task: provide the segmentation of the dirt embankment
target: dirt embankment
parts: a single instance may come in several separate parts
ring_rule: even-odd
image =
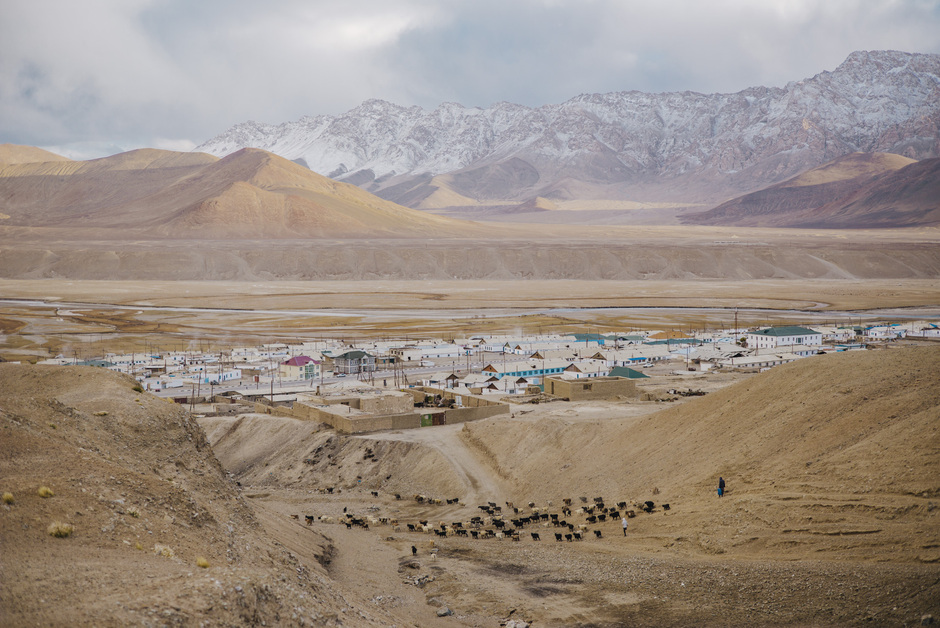
[[[136,625],[259,624],[299,625],[348,623],[351,614],[360,625],[386,624],[393,620],[376,609],[354,609],[334,589],[317,559],[329,555],[330,541],[318,534],[304,529],[308,557],[305,561],[265,534],[259,520],[214,457],[202,430],[184,409],[133,389],[135,381],[102,369],[87,367],[41,367],[0,364],[0,492],[11,495],[0,504],[1,578],[4,584],[0,605],[0,624],[13,626]],[[52,536],[49,530],[58,521],[61,537]],[[41,486],[49,489],[42,498]]]

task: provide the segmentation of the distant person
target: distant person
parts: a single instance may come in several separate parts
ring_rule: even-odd
[[[628,526],[628,522],[626,516],[623,516],[621,524],[622,522],[623,535],[626,536]]]
[[[725,482],[723,478],[724,477],[719,477],[718,487],[717,492],[719,497],[723,497],[723,496],[725,489]]]

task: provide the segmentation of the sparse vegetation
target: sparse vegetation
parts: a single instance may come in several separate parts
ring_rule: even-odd
[[[201,567],[202,568],[208,568],[210,565],[207,559],[203,557],[198,557],[196,561],[197,566]]]
[[[175,554],[173,550],[168,546],[160,544],[155,544],[153,549],[155,554],[162,556],[166,558],[173,558]]]
[[[136,392],[144,392],[144,391],[143,387],[139,384],[137,384],[132,387],[132,389]]]
[[[98,411],[93,414],[96,416],[102,417],[108,415],[108,412],[106,411]]]
[[[52,489],[46,486],[42,486],[38,489],[37,494],[42,498],[48,498],[54,496],[55,494]]]
[[[57,538],[64,538],[69,536],[74,532],[74,527],[70,524],[57,521],[53,521],[47,529],[48,534]]]
[[[144,549],[142,544],[139,541],[135,543],[135,549],[141,551]]]
[[[2,500],[4,504],[13,504],[15,500],[13,494],[9,492],[4,492],[2,496]]]
[[[131,517],[138,518],[140,517],[140,512],[137,508],[132,506],[133,507],[130,507],[126,510],[127,514],[131,516]]]

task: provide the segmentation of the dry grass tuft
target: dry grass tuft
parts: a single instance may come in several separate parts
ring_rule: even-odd
[[[173,558],[175,554],[173,550],[168,546],[160,544],[155,544],[153,549],[155,554],[162,556],[166,558]]]
[[[142,551],[144,549],[142,544],[139,541],[135,543],[135,549],[138,550]]]
[[[4,492],[2,496],[2,500],[4,504],[13,504],[15,500],[13,494],[9,492]]]
[[[48,498],[54,496],[54,492],[50,488],[45,486],[41,486],[37,491],[38,495],[42,498]]]
[[[64,538],[70,536],[74,530],[73,525],[56,521],[51,523],[47,529],[48,534],[57,538]]]
[[[198,566],[202,568],[208,568],[210,565],[207,559],[203,557],[198,557],[196,560],[197,567]]]
[[[139,518],[140,516],[140,511],[135,507],[129,507],[126,511],[128,515],[129,515],[135,518]]]
[[[108,412],[106,411],[98,411],[93,414],[96,416],[102,417],[108,415]]]

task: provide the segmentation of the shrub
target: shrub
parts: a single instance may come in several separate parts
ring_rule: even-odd
[[[3,503],[8,504],[13,504],[15,500],[13,494],[9,492],[4,492],[2,496],[2,499]]]
[[[135,543],[135,548],[136,550],[140,550],[142,551],[144,549],[141,543],[139,541]]]
[[[139,510],[135,507],[129,507],[126,511],[128,515],[129,515],[135,518],[139,518],[140,514]]]
[[[167,558],[171,558],[175,555],[173,551],[170,547],[160,544],[154,544],[154,553],[160,556]]]
[[[144,391],[143,387],[139,384],[137,384],[132,387],[132,389],[136,392],[142,392]]]
[[[46,498],[54,496],[54,492],[50,488],[45,486],[41,486],[38,490],[38,495],[43,498]]]
[[[47,530],[50,535],[57,538],[64,538],[71,535],[74,529],[71,524],[56,521],[51,523]]]
[[[207,568],[210,566],[208,561],[206,558],[202,557],[198,557],[196,561],[197,566],[198,566],[202,568]]]

